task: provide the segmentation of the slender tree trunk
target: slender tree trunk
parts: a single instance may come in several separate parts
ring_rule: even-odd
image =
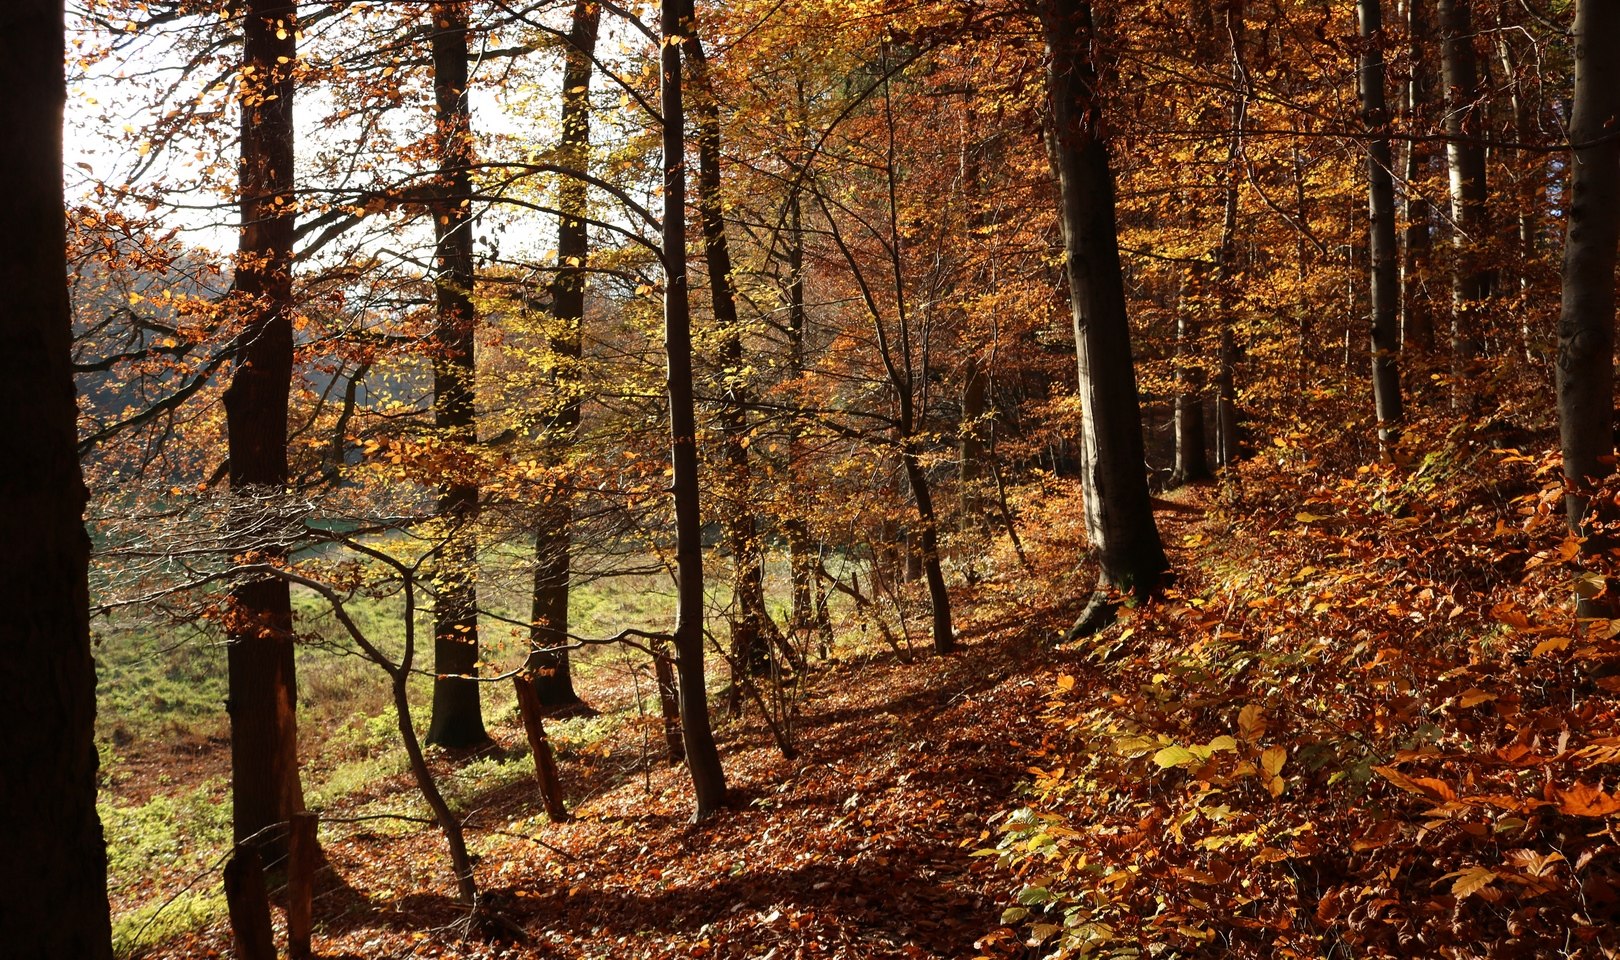
[[[1563,266],[1563,297],[1558,329],[1557,396],[1570,528],[1584,537],[1587,554],[1606,552],[1614,539],[1593,526],[1596,521],[1613,521],[1614,505],[1590,498],[1593,488],[1613,473],[1615,271],[1620,229],[1620,143],[1614,136],[1620,117],[1620,6],[1606,0],[1579,0],[1574,23],[1575,59],[1574,102],[1569,134],[1574,147],[1568,226]],[[1616,607],[1612,596],[1581,604],[1583,615],[1610,613]]]
[[[1434,349],[1434,318],[1427,285],[1431,245],[1431,220],[1429,204],[1420,194],[1418,186],[1424,179],[1427,148],[1415,139],[1407,144],[1404,178],[1406,183],[1404,211],[1406,220],[1401,276],[1401,337],[1404,348],[1427,352]],[[1427,20],[1424,14],[1426,0],[1406,0],[1409,67],[1405,87],[1404,109],[1409,132],[1418,133],[1429,118],[1430,87],[1425,73],[1429,48]]]
[[[433,3],[429,11],[440,169],[435,217],[437,322],[433,360],[435,428],[455,447],[463,450],[476,442],[475,403],[475,308],[471,299],[474,281],[470,167],[473,149],[468,102],[467,0]],[[441,485],[437,512],[445,527],[436,569],[437,598],[434,607],[436,677],[427,743],[452,748],[480,746],[491,742],[482,721],[478,673],[477,548],[474,530],[480,490],[454,470]]]
[[[749,398],[746,381],[742,322],[738,318],[732,260],[725,226],[721,187],[721,135],[718,105],[709,78],[703,46],[694,25],[682,43],[696,95],[693,100],[699,147],[698,201],[714,318],[719,335],[720,389],[723,399],[718,417],[725,467],[717,485],[722,527],[733,560],[733,591],[738,610],[731,622],[731,658],[735,667],[756,676],[769,673],[771,637],[776,631],[766,607],[760,539],[753,513],[747,413]]]
[[[1240,421],[1236,392],[1237,338],[1232,320],[1236,264],[1236,243],[1240,195],[1239,163],[1242,149],[1242,137],[1247,113],[1246,78],[1243,67],[1245,25],[1244,0],[1231,0],[1226,9],[1226,21],[1231,44],[1233,90],[1223,206],[1222,232],[1217,253],[1216,284],[1220,318],[1216,386],[1216,461],[1222,468],[1241,460]]]
[[[1380,445],[1387,452],[1398,439],[1403,413],[1399,368],[1399,290],[1394,195],[1391,169],[1393,161],[1388,134],[1389,116],[1385,95],[1384,35],[1380,0],[1358,0],[1358,23],[1361,43],[1358,72],[1364,126],[1372,137],[1367,146],[1369,206],[1372,382]]]
[[[294,149],[293,118],[296,4],[279,0],[248,0],[243,12],[242,130],[239,192],[242,222],[233,290],[243,315],[233,378],[225,394],[230,489],[246,495],[245,509],[257,511],[253,496],[278,494],[288,483],[287,418],[293,359],[292,286]],[[271,578],[239,585],[232,592],[232,615],[227,619],[228,707],[232,728],[233,831],[237,844],[253,840],[266,867],[276,867],[287,853],[285,826],[304,806],[298,772],[294,640],[289,589],[285,581]],[[281,548],[249,545],[273,563]]]
[[[1140,411],[1118,247],[1113,176],[1097,90],[1096,41],[1089,0],[1042,0],[1039,9],[1049,54],[1050,147],[1059,182],[1067,275],[1075,328],[1079,389],[1082,405],[1082,462],[1085,520],[1090,543],[1100,563],[1099,591],[1070,632],[1072,638],[1101,625],[1107,590],[1118,589],[1144,595],[1156,587],[1168,565],[1152,513],[1146,477]]]
[[[1175,462],[1170,482],[1174,486],[1208,480],[1211,475],[1207,454],[1205,438],[1206,431],[1202,391],[1204,371],[1197,363],[1197,325],[1185,303],[1178,306],[1175,350],[1178,363],[1176,371],[1177,391],[1174,412]]]
[[[569,597],[572,547],[572,508],[564,492],[540,510],[536,536],[536,570],[533,592],[530,669],[538,699],[552,717],[594,714],[574,690],[567,644],[570,621]],[[555,333],[550,339],[551,351],[561,359],[561,372],[555,377],[562,405],[544,441],[553,461],[560,459],[562,448],[573,443],[581,420],[580,374],[586,270],[590,250],[587,226],[588,192],[586,183],[567,177],[559,187],[558,262],[551,290]],[[600,18],[600,5],[590,0],[576,0],[563,76],[562,117],[562,163],[583,171],[589,167],[590,125],[589,91]]]
[[[694,820],[703,820],[724,805],[726,782],[710,725],[704,664],[703,625],[703,586],[700,499],[686,253],[684,123],[682,80],[683,0],[661,0],[661,101],[664,169],[663,252],[666,273],[665,330],[676,530],[677,610],[674,634],[683,738],[695,796]]]
[[[1445,123],[1454,249],[1452,272],[1452,355],[1458,390],[1482,349],[1482,324],[1479,312],[1490,290],[1491,276],[1484,248],[1489,231],[1485,148],[1480,142],[1483,109],[1469,0],[1438,0],[1442,70],[1446,93]]]
[[[7,954],[44,960],[111,960],[104,839],[95,806],[98,756],[93,742],[95,674],[89,641],[87,572],[90,545],[81,520],[87,497],[76,454],[76,408],[71,369],[71,323],[66,281],[64,200],[62,186],[62,113],[65,100],[63,6],[54,0],[22,0],[0,9],[0,35],[6,36],[6,55],[0,62],[0,122],[16,143],[0,157],[4,191],[0,270],[7,296],[0,310],[0,405],[13,460],[0,478],[5,507],[0,513],[0,607],[6,611],[7,628],[0,643],[0,695],[17,714],[0,729],[0,843],[7,866],[0,873],[0,922]]]
[[[806,491],[803,479],[803,446],[798,426],[794,424],[789,446],[787,473],[790,492],[790,512],[783,529],[789,552],[790,594],[790,627],[796,634],[809,629],[814,619],[813,602],[813,582],[816,575],[815,552],[804,516]],[[789,269],[788,296],[789,367],[791,376],[803,375],[807,316],[804,286],[804,247],[801,197],[796,187],[788,198],[787,256]]]

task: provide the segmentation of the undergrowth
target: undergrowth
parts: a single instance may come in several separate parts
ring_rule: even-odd
[[[1612,957],[1620,947],[1611,920],[1620,911],[1616,718],[1620,621],[1574,621],[1572,600],[1596,575],[1577,566],[1579,544],[1564,529],[1558,472],[1546,433],[1534,450],[1494,448],[1488,430],[1451,430],[1401,467],[1334,460],[1332,445],[1303,431],[1277,439],[1213,494],[1206,523],[1181,537],[1178,581],[1161,602],[1131,611],[1086,647],[1078,665],[1053,681],[1026,805],[1003,815],[994,844],[981,851],[1017,877],[1003,925],[979,942],[985,956],[1102,957]]]

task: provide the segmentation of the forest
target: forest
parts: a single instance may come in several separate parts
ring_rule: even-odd
[[[1620,2],[1580,0],[11,0],[0,7],[3,214],[0,403],[13,452],[0,479],[0,697],[20,708],[0,729],[0,955],[42,960],[393,958],[1620,958],[1620,495],[1614,377],[1620,206]]]

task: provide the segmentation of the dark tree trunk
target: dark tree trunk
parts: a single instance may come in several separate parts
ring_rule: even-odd
[[[717,485],[724,536],[733,560],[733,590],[738,613],[731,619],[731,657],[734,667],[759,676],[768,672],[775,628],[766,607],[760,542],[752,502],[747,410],[750,401],[746,382],[743,333],[736,306],[735,283],[721,195],[721,135],[718,105],[708,76],[706,55],[693,25],[682,43],[696,94],[693,100],[699,147],[698,202],[715,324],[719,334],[720,392],[723,398],[718,417],[725,467]]]
[[[1482,134],[1483,103],[1478,77],[1478,62],[1469,0],[1438,0],[1442,72],[1446,90],[1444,127],[1446,135],[1454,252],[1452,271],[1452,356],[1459,388],[1482,349],[1482,325],[1479,311],[1490,290],[1491,278],[1484,247],[1488,238],[1487,182],[1485,148],[1478,139]]]
[[[249,0],[243,12],[242,136],[239,190],[242,222],[233,290],[242,315],[234,375],[225,395],[230,489],[246,495],[245,509],[258,510],[251,497],[280,493],[288,483],[287,420],[293,359],[292,290],[294,147],[293,118],[296,4],[280,0]],[[304,808],[298,769],[293,624],[288,584],[284,580],[267,579],[240,585],[232,591],[233,612],[227,621],[228,705],[232,730],[233,829],[236,843],[254,842],[266,867],[280,865],[287,852],[285,825]],[[280,549],[252,543],[268,563],[274,561]]]
[[[726,782],[710,724],[704,666],[703,587],[700,498],[686,251],[684,128],[682,81],[682,13],[686,0],[663,0],[661,10],[661,109],[663,120],[663,254],[666,272],[665,331],[676,534],[677,615],[674,633],[683,740],[695,796],[694,821],[706,818],[724,805]]]
[[[0,846],[7,866],[0,873],[0,925],[7,955],[48,960],[111,960],[104,838],[96,810],[97,753],[93,742],[95,671],[89,644],[87,572],[90,545],[81,520],[87,496],[76,455],[77,410],[70,367],[71,329],[65,262],[66,241],[62,179],[62,113],[65,100],[63,6],[55,0],[21,0],[0,9],[0,35],[6,36],[0,121],[15,143],[0,158],[0,178],[6,185],[0,207],[6,229],[0,243],[0,270],[7,296],[0,310],[0,402],[12,462],[0,477],[0,544],[0,608],[6,611],[7,627],[0,642],[0,696],[17,714],[0,728]]]
[[[1043,0],[1039,8],[1049,54],[1050,146],[1059,184],[1066,265],[1075,330],[1082,415],[1082,466],[1086,528],[1100,566],[1099,591],[1071,632],[1072,637],[1098,626],[1108,590],[1117,589],[1143,595],[1155,588],[1168,566],[1151,509],[1146,476],[1140,412],[1118,247],[1113,176],[1097,90],[1096,42],[1088,0]]]
[[[1588,538],[1585,545],[1588,554],[1608,550],[1614,539],[1596,528],[1593,523],[1613,520],[1614,509],[1590,498],[1593,487],[1613,473],[1615,271],[1620,229],[1620,143],[1614,136],[1620,116],[1620,7],[1606,0],[1580,0],[1574,24],[1575,58],[1574,104],[1569,133],[1574,149],[1570,190],[1569,224],[1563,264],[1563,297],[1558,329],[1557,396],[1564,469],[1569,491],[1566,504],[1571,530]],[[1583,603],[1583,614],[1613,613],[1613,597],[1599,604]]]
[[[463,450],[476,442],[475,405],[475,309],[471,299],[474,279],[470,168],[473,152],[467,96],[467,0],[431,4],[429,12],[440,166],[435,217],[437,322],[433,354],[435,428],[454,449]],[[481,714],[478,674],[477,551],[474,529],[480,491],[454,468],[439,490],[438,513],[444,525],[436,569],[437,597],[434,607],[435,678],[431,718],[425,742],[449,748],[477,747],[490,742]]]
[[[1358,72],[1364,126],[1372,137],[1367,146],[1367,166],[1369,182],[1370,277],[1372,381],[1380,444],[1386,451],[1397,441],[1403,413],[1399,371],[1399,291],[1394,195],[1391,168],[1393,161],[1388,134],[1389,117],[1385,94],[1384,35],[1380,0],[1358,0],[1358,21],[1361,45]]]
[[[1427,284],[1431,244],[1431,220],[1429,204],[1419,193],[1416,185],[1422,182],[1427,151],[1426,146],[1413,139],[1407,146],[1405,165],[1405,228],[1402,266],[1401,329],[1402,343],[1407,348],[1430,352],[1434,347],[1434,319]],[[1407,128],[1416,134],[1428,120],[1430,90],[1425,71],[1429,46],[1426,18],[1423,13],[1426,0],[1406,0],[1409,68],[1405,90],[1405,108]]]
[[[1206,431],[1202,390],[1204,372],[1197,362],[1197,327],[1189,309],[1183,303],[1177,311],[1176,348],[1177,361],[1176,378],[1178,389],[1174,410],[1175,462],[1170,481],[1172,486],[1205,481],[1211,477],[1205,438]]]
[[[531,637],[532,652],[528,665],[539,700],[550,716],[588,715],[596,712],[582,701],[573,687],[568,642],[573,512],[565,494],[561,493],[542,509],[537,534]],[[581,360],[586,266],[590,251],[586,221],[588,194],[586,183],[567,177],[559,187],[558,266],[552,285],[552,313],[557,332],[550,338],[551,351],[560,358],[559,391],[563,404],[543,441],[555,460],[576,435],[581,419],[578,364]],[[582,171],[589,167],[590,87],[600,16],[599,3],[578,0],[574,8],[563,79],[562,163]]]

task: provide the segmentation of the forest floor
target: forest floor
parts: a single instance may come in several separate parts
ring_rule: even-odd
[[[802,679],[797,759],[784,760],[755,711],[716,721],[732,804],[694,827],[685,771],[660,762],[645,669],[628,657],[591,663],[581,690],[605,715],[551,725],[574,821],[545,821],[515,716],[498,702],[486,712],[502,752],[479,758],[434,757],[435,770],[467,824],[488,909],[502,921],[466,939],[443,844],[386,744],[386,715],[314,724],[305,791],[321,814],[331,877],[317,904],[316,953],[328,957],[514,957],[1027,958],[1033,956],[1615,958],[1620,900],[1620,620],[1575,620],[1571,596],[1620,584],[1620,569],[1595,567],[1564,527],[1555,453],[1492,446],[1503,440],[1453,431],[1413,463],[1376,465],[1285,435],[1221,485],[1180,490],[1154,502],[1176,577],[1154,602],[1122,609],[1119,622],[1080,644],[1051,645],[1087,592],[1073,481],[1047,477],[1018,495],[1028,572],[1002,552],[977,585],[953,593],[963,650],[904,658],[854,629]],[[224,793],[226,751],[200,726],[166,746],[115,743],[103,814],[112,842],[114,912],[127,954],[187,960],[229,953],[216,862],[229,832]]]
[[[503,918],[495,936],[463,937],[466,911],[458,904],[442,837],[436,829],[403,818],[424,815],[408,775],[384,765],[355,789],[333,792],[323,806],[322,841],[331,868],[316,904],[315,952],[321,957],[790,957],[905,958],[973,956],[977,939],[996,927],[1010,895],[1008,874],[974,851],[992,842],[993,820],[1017,805],[1038,734],[1040,708],[1069,656],[1050,647],[1076,605],[1036,609],[963,599],[958,617],[963,649],[943,659],[920,647],[907,657],[873,642],[813,666],[796,725],[797,758],[784,759],[752,703],[739,721],[718,716],[729,807],[699,826],[689,823],[691,789],[684,769],[661,762],[657,717],[637,715],[647,680],[635,670],[597,669],[581,691],[616,722],[609,736],[592,719],[551,724],[573,820],[553,825],[542,815],[522,730],[511,710],[496,711],[490,727],[499,749],[481,759],[434,754],[435,772],[465,817],[486,909]],[[179,855],[130,866],[148,878],[114,893],[114,914],[124,913],[126,954],[154,958],[229,956],[230,938],[217,893],[216,861]],[[113,789],[119,802],[157,805],[162,816],[215,818],[215,842],[224,828],[228,747],[216,733],[121,749]],[[333,761],[316,755],[305,783],[332,776]]]

